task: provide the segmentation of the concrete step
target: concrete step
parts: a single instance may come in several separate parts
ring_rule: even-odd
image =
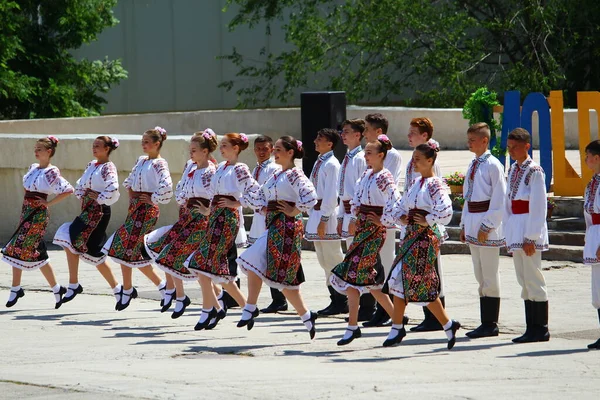
[[[552,215],[560,217],[583,217],[583,197],[549,197],[556,203],[556,207],[553,210]]]
[[[549,250],[542,253],[542,257],[544,260],[555,261],[569,261],[581,263],[583,259],[583,248],[579,246],[557,245],[551,244]],[[441,251],[442,254],[470,254],[468,245],[454,240],[449,240],[442,244]],[[508,255],[506,248],[501,248],[500,255]]]
[[[552,217],[547,224],[549,230],[560,231],[581,232],[585,232],[586,227],[585,224],[585,219],[582,217]]]
[[[549,238],[550,244],[564,245],[575,246],[583,246],[585,241],[585,231],[561,231],[549,230]],[[448,233],[450,240],[459,241],[460,232],[460,228],[457,226],[447,226],[446,229]]]

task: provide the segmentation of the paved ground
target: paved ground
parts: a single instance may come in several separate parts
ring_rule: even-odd
[[[316,339],[311,342],[304,327],[293,313],[259,317],[252,332],[234,327],[241,313],[236,309],[213,331],[194,332],[193,328],[199,315],[199,291],[193,284],[188,285],[193,302],[184,316],[176,321],[158,311],[157,292],[140,273],[134,277],[141,296],[124,312],[113,311],[113,299],[99,274],[83,264],[81,270],[81,280],[86,292],[58,310],[53,310],[53,298],[39,272],[24,274],[25,295],[14,308],[0,310],[0,398],[101,399],[119,397],[153,399],[183,398],[320,399],[336,398],[371,399],[376,396],[399,397],[418,395],[423,398],[580,398],[597,399],[600,388],[600,351],[588,351],[586,345],[600,336],[596,311],[590,306],[589,269],[581,265],[544,262],[549,289],[551,342],[515,346],[510,340],[523,330],[523,310],[510,258],[501,258],[501,272],[504,298],[501,311],[501,335],[496,338],[468,340],[461,329],[455,349],[447,352],[444,333],[408,334],[401,346],[389,349],[381,347],[389,328],[363,329],[363,337],[343,349],[335,345],[346,326],[341,318],[319,319]],[[443,258],[447,287],[448,311],[468,329],[478,324],[478,301],[469,256],[448,255]],[[311,308],[318,309],[328,302],[322,274],[314,253],[306,251],[303,256],[307,279],[303,292]],[[50,251],[51,258],[61,282],[67,282],[66,259],[60,251]],[[3,302],[10,282],[10,270],[3,263],[0,274]],[[415,321],[421,317],[421,309],[409,305],[408,314]],[[261,303],[268,303],[268,292],[264,288]]]

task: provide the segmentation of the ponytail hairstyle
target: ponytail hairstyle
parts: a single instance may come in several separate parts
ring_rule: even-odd
[[[388,136],[384,134],[382,134],[377,137],[377,142],[379,146],[379,152],[384,154],[383,160],[384,159],[385,160],[388,150],[392,149],[392,143]]]
[[[50,157],[54,157],[56,149],[58,145],[59,141],[55,136],[47,136],[46,138],[42,138],[37,140],[36,143],[38,143],[42,145],[45,149],[50,150],[51,150]]]
[[[197,143],[201,149],[207,149],[209,154],[216,150],[218,145],[217,141],[217,137],[213,130],[208,128],[203,131],[195,132],[192,137],[191,140],[192,143]]]
[[[104,143],[105,147],[109,147],[108,155],[110,155],[112,151],[117,149],[118,148],[120,144],[118,140],[119,139],[109,137],[109,136],[104,135],[102,136],[98,136],[95,140],[100,140]]]
[[[144,132],[144,135],[148,135],[153,141],[154,143],[158,142],[160,143],[159,147],[159,151],[161,149],[164,141],[166,141],[167,137],[167,131],[163,128],[159,126],[156,126],[155,128],[148,130]]]
[[[249,142],[247,135],[243,133],[228,133],[223,136],[233,145],[231,146],[238,146],[239,150],[238,154],[248,148]]]
[[[283,147],[287,151],[294,150],[293,159],[301,159],[304,157],[305,153],[304,149],[303,144],[300,140],[298,140],[291,136],[286,135],[279,138]]]
[[[430,139],[427,143],[421,144],[416,147],[415,150],[420,152],[422,154],[428,159],[433,159],[433,163],[434,165],[437,157],[437,154],[440,150],[438,142],[432,139]]]

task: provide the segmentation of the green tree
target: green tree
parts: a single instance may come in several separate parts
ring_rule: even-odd
[[[118,0],[0,0],[0,119],[15,119],[83,116],[98,115],[106,101],[100,94],[108,91],[112,85],[127,77],[127,72],[123,69],[119,60],[76,60],[70,51],[94,40],[101,31],[118,23],[112,11]]]
[[[238,69],[236,79],[222,82],[221,86],[237,92],[240,107],[267,103],[275,99],[286,103],[299,88],[345,90],[350,101],[374,102],[388,104],[394,99],[404,99],[403,104],[431,106],[462,106],[471,92],[484,85],[499,93],[509,90],[520,90],[524,93],[562,89],[567,91],[567,104],[573,105],[576,91],[600,88],[600,69],[592,64],[600,51],[600,2],[595,0],[256,0],[229,0],[227,5],[235,5],[237,11],[230,24],[230,29],[245,25],[256,28],[260,23],[266,24],[266,33],[270,34],[274,23],[281,24],[289,48],[275,55],[263,48],[259,55],[247,54],[236,48],[223,58],[231,61]]]

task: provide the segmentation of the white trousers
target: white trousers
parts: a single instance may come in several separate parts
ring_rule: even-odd
[[[521,296],[523,300],[529,300],[539,302],[543,302],[548,300],[547,293],[547,289],[545,279],[542,273],[541,264],[541,258],[542,254],[540,251],[536,251],[532,256],[527,256],[522,249],[515,249],[512,254],[518,283],[522,288]]]
[[[592,302],[592,304],[596,309],[600,309],[600,263],[592,264],[591,267],[592,271],[591,276]]]
[[[478,291],[480,297],[500,297],[499,255],[500,251],[499,247],[488,247],[469,245],[471,255],[473,264],[475,277],[479,285]]]
[[[329,279],[332,273],[333,268],[343,261],[344,257],[341,248],[341,244],[340,240],[332,240],[328,241],[313,241],[319,265],[324,269],[326,281],[325,281],[328,286],[329,284]]]

